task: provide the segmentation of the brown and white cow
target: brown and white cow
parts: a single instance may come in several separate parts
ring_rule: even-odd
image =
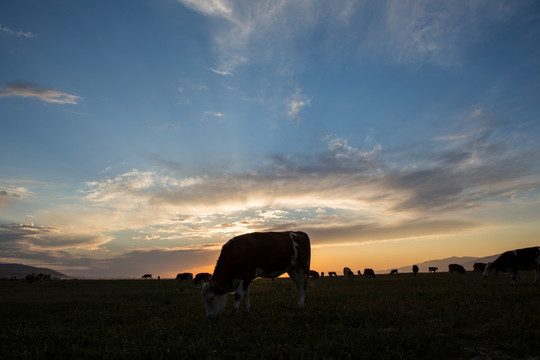
[[[512,272],[512,283],[514,283],[517,276],[524,282],[526,282],[520,273],[519,275],[519,270],[535,270],[535,278],[533,282],[535,284],[537,283],[540,277],[540,247],[531,247],[529,248],[518,249],[504,252],[493,262],[487,264],[483,274],[484,277],[488,277],[491,274],[497,271],[507,272],[511,270]]]
[[[285,273],[295,282],[297,289],[298,306],[303,309],[305,300],[305,293],[310,267],[311,250],[309,236],[303,232],[282,232],[250,233],[232,238],[223,246],[214,271],[210,281],[202,286],[202,295],[207,318],[216,319],[224,311],[229,293],[235,293],[234,309],[238,312],[241,300],[245,296],[246,311],[250,310],[249,292],[248,288],[251,282],[257,277],[270,278],[275,278]]]

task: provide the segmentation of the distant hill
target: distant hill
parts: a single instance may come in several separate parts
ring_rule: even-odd
[[[57,278],[64,279],[69,278],[69,276],[48,268],[42,268],[19,264],[0,264],[0,279],[15,276],[19,279],[26,277],[26,275],[33,273],[39,274],[40,273],[47,274],[51,274],[52,278]]]
[[[487,263],[488,262],[492,262],[501,254],[498,254],[479,258],[475,257],[453,257],[442,259],[435,260],[431,260],[421,263],[416,264],[419,268],[419,272],[429,272],[428,267],[438,267],[438,271],[448,272],[448,264],[459,264],[463,266],[467,271],[472,271],[474,263],[479,262]],[[397,268],[399,273],[412,273],[412,268],[413,264],[403,267]],[[382,274],[389,273],[391,269],[377,271]]]

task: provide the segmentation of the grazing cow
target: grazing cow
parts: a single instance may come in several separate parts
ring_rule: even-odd
[[[390,273],[391,275],[395,274],[398,274],[398,270],[396,269],[392,269]]]
[[[368,277],[375,278],[375,274],[373,269],[367,268],[365,269],[364,270],[364,277]]]
[[[333,277],[333,276],[337,276],[337,273],[333,271],[332,271],[328,273],[328,276]]]
[[[450,274],[451,273],[456,273],[465,275],[466,273],[466,272],[463,266],[458,264],[449,264],[448,266]]]
[[[485,263],[477,262],[479,263],[474,263],[473,268],[473,270],[475,274],[482,274],[484,271],[487,264]]]
[[[33,273],[26,275],[25,279],[29,284],[33,284],[31,283],[35,282],[39,281],[38,276],[37,274]]]
[[[272,278],[278,277],[286,272],[296,285],[297,289],[298,306],[303,309],[305,300],[305,292],[308,280],[311,254],[310,241],[308,235],[303,232],[283,232],[251,233],[238,236],[231,239],[223,246],[210,282],[202,286],[202,295],[207,318],[217,319],[224,310],[226,305],[228,293],[235,293],[235,300],[234,307],[235,311],[239,310],[240,302],[245,294],[245,302],[246,310],[250,311],[249,293],[248,289],[251,282],[257,277]]]
[[[324,277],[325,275],[325,273],[323,272],[321,272],[321,277]]]
[[[176,279],[177,280],[179,280],[181,282],[185,281],[189,281],[193,280],[193,274],[191,273],[185,272],[187,273],[181,273],[177,274]]]
[[[412,269],[414,277],[415,276],[416,276],[419,271],[419,267],[417,265],[413,265]]]
[[[347,278],[354,278],[354,275],[351,269],[347,267],[346,266],[343,270],[344,277]]]
[[[533,284],[537,283],[540,277],[540,247],[529,247],[531,248],[518,249],[504,252],[492,263],[487,264],[484,271],[483,276],[487,277],[491,274],[497,271],[507,272],[511,269],[512,273],[512,283],[515,284],[515,280],[518,276],[522,281],[526,283],[525,279],[519,274],[519,270],[535,270],[535,276]]]
[[[309,277],[315,278],[313,279],[319,278],[319,274],[318,272],[314,270],[310,270],[309,273]]]
[[[143,279],[152,279],[152,274],[145,274],[140,278]]]
[[[429,267],[428,270],[431,274],[431,272],[435,273],[438,269],[438,267]]]
[[[211,274],[209,273],[200,273],[196,274],[193,280],[194,284],[197,285],[205,281],[209,281],[211,277]]]

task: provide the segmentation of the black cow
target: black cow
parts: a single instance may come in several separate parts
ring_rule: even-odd
[[[367,268],[365,269],[364,270],[364,277],[368,277],[375,278],[375,274],[373,269]]]
[[[438,267],[429,267],[428,269],[431,274],[431,272],[435,273],[438,269]]]
[[[354,275],[351,269],[347,267],[344,267],[343,272],[345,278],[354,278]]]
[[[185,281],[189,281],[193,280],[193,274],[191,273],[185,272],[187,273],[181,273],[177,274],[176,279],[177,280],[181,281],[179,282]]]
[[[152,279],[152,274],[145,274],[140,278],[143,279]]]
[[[415,277],[419,271],[419,267],[417,265],[413,265],[412,270]]]
[[[486,263],[476,262],[478,263],[474,263],[473,268],[473,270],[475,274],[481,274],[485,271]]]
[[[512,273],[512,282],[514,283],[517,276],[523,281],[526,282],[519,272],[520,269],[525,270],[535,270],[535,277],[533,284],[537,283],[540,276],[540,247],[529,247],[531,248],[518,249],[504,252],[492,263],[488,263],[484,271],[483,276],[486,277],[497,271],[507,272],[511,269]]]
[[[309,273],[309,277],[316,279],[320,276],[318,272],[314,270],[310,270]]]
[[[193,280],[194,284],[197,285],[205,281],[209,281],[211,277],[211,275],[212,274],[204,272],[206,273],[200,273],[196,274]]]
[[[465,269],[462,265],[456,264],[449,264],[448,266],[450,274],[451,273],[456,273],[465,275],[466,273]]]

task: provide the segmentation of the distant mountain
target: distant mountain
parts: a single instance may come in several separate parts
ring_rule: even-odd
[[[39,274],[40,273],[47,274],[51,274],[52,278],[57,278],[64,279],[69,278],[69,276],[48,268],[42,268],[30,266],[19,264],[0,264],[0,278],[8,278],[14,276],[20,279],[24,278],[27,275],[33,273]]]
[[[487,263],[488,262],[492,262],[501,254],[498,254],[479,258],[475,257],[453,257],[442,259],[435,260],[431,260],[424,262],[415,264],[419,266],[419,272],[429,272],[428,267],[438,267],[438,271],[448,272],[448,264],[459,264],[463,266],[467,271],[472,271],[474,263],[479,262]],[[413,264],[398,268],[397,269],[399,273],[411,273]],[[385,273],[389,273],[391,269],[377,271],[383,274]]]

